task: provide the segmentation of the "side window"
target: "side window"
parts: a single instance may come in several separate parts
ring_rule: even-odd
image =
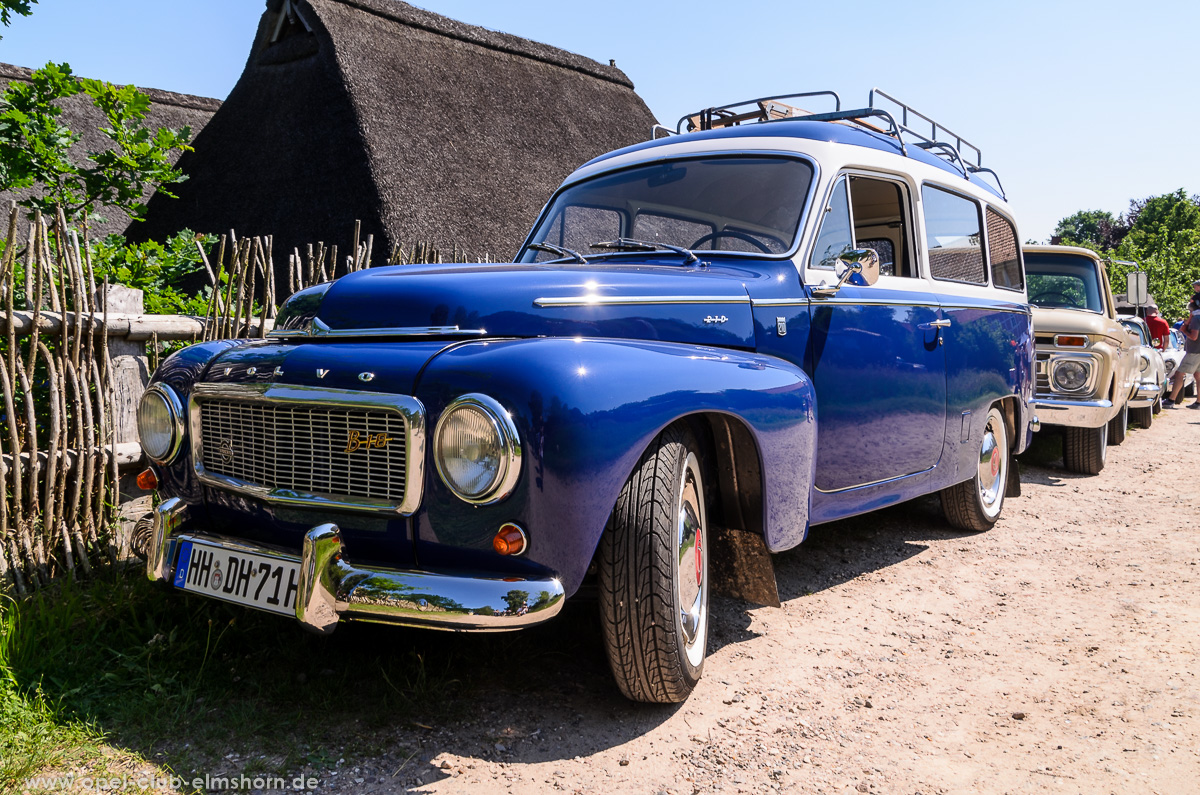
[[[900,184],[889,180],[877,179],[853,175],[850,179],[850,198],[854,228],[855,249],[874,249],[880,258],[880,275],[897,276],[911,276],[916,274],[909,266],[908,215],[905,211],[905,194]]]
[[[1003,288],[1021,290],[1024,286],[1024,279],[1018,252],[1015,231],[1011,223],[989,207],[986,212],[988,251],[993,284]]]
[[[981,241],[980,207],[975,201],[926,184],[922,189],[922,193],[930,270],[933,278],[980,284],[987,284]]]
[[[853,248],[853,241],[847,189],[847,179],[843,177],[838,180],[824,214],[819,234],[810,262],[810,267],[832,269],[841,254]]]

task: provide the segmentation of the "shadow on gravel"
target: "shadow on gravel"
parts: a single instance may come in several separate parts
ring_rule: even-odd
[[[331,772],[359,765],[368,781],[397,786],[428,784],[446,775],[429,761],[444,751],[473,760],[524,763],[568,759],[618,747],[663,725],[680,707],[628,703],[619,693],[607,666],[595,601],[572,599],[559,617],[544,625],[511,634],[472,635],[349,624],[327,638],[312,637],[287,620],[151,586],[135,570],[124,576],[21,605],[11,672],[25,691],[40,690],[69,717],[90,721],[115,744],[129,748],[189,779],[192,775],[314,775],[332,782]],[[804,545],[774,558],[781,599],[790,601],[907,560],[927,549],[926,542],[965,535],[948,529],[935,496],[813,529]],[[735,599],[713,598],[709,653],[752,639],[750,605]],[[710,666],[706,677],[722,676]]]
[[[814,527],[803,545],[774,557],[777,582],[781,600],[786,601],[822,591],[871,572],[880,570],[912,558],[929,548],[922,542],[958,538],[973,535],[950,527],[942,515],[939,499],[933,495],[865,515]]]

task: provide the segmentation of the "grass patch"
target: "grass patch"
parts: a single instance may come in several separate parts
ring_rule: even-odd
[[[85,585],[65,584],[18,603],[6,602],[0,649],[0,747],[4,760],[3,779],[9,781],[80,758],[96,760],[101,743],[111,743],[185,778],[223,766],[249,774],[294,775],[300,768],[326,769],[340,758],[377,753],[395,738],[395,728],[429,727],[473,718],[472,696],[489,682],[488,669],[519,658],[525,667],[541,657],[550,663],[582,644],[593,645],[590,621],[578,630],[531,630],[513,635],[464,635],[349,623],[327,638],[306,633],[296,622],[151,584],[138,570],[103,573]]]

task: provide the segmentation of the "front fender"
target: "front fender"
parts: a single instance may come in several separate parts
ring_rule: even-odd
[[[491,538],[502,523],[512,521],[528,530],[528,562],[556,571],[571,594],[582,581],[619,492],[643,451],[661,430],[682,417],[721,414],[740,422],[750,433],[760,461],[764,537],[770,550],[787,549],[803,540],[807,526],[816,444],[815,397],[812,383],[800,369],[780,359],[748,352],[680,344],[594,339],[543,338],[469,343],[442,352],[431,361],[418,380],[416,395],[427,409],[431,432],[446,404],[464,393],[483,392],[500,402],[511,414],[522,441],[522,475],[515,490],[505,501],[489,506],[471,506],[454,497],[435,474],[429,476],[423,508],[415,518],[419,560],[428,566],[455,559],[461,564],[466,550],[474,550],[480,564],[491,551]],[[426,472],[437,472],[431,461]],[[431,434],[429,456],[435,443]]]

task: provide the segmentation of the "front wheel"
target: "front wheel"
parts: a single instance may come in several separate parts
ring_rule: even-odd
[[[941,495],[944,515],[950,524],[960,529],[976,532],[986,531],[994,525],[1000,515],[1006,491],[1011,463],[1011,455],[1004,418],[998,408],[992,407],[987,416],[973,478],[942,490]]]
[[[1128,425],[1131,417],[1130,411],[1127,403],[1121,407],[1121,411],[1109,421],[1107,439],[1107,445],[1114,446],[1122,444],[1126,437]]]
[[[677,703],[686,700],[701,676],[707,645],[709,583],[707,553],[708,547],[703,451],[688,427],[676,424],[663,431],[647,449],[621,491],[600,544],[599,569],[599,600],[606,652],[619,689],[628,699],[655,703]]]
[[[1106,461],[1107,435],[1108,423],[1097,428],[1064,427],[1063,445],[1064,467],[1070,471],[1081,474],[1096,475],[1104,468]]]

